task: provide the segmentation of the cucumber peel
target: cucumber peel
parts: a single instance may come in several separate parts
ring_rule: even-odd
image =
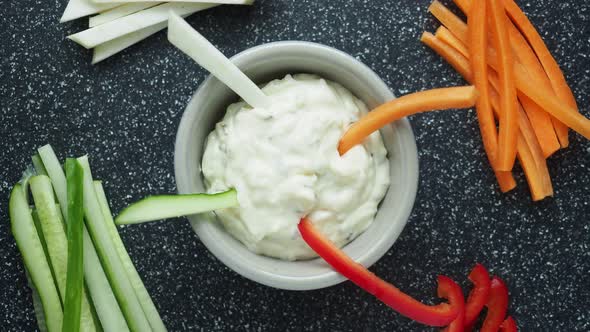
[[[237,192],[233,189],[224,192],[213,194],[207,194],[161,195],[151,196],[143,199],[127,207],[116,217],[115,222],[118,225],[134,224],[196,214],[210,211],[238,206]]]
[[[62,330],[63,314],[59,295],[54,283],[52,274],[36,229],[30,213],[30,209],[25,199],[25,193],[21,184],[16,184],[12,190],[9,199],[9,212],[11,223],[11,230],[23,259],[24,263],[29,274],[33,285],[37,291],[43,307],[46,327],[49,332],[58,332]]]

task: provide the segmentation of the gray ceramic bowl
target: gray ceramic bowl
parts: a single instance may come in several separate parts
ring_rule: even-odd
[[[394,98],[387,86],[373,71],[349,55],[332,48],[308,42],[288,41],[267,44],[252,48],[238,54],[231,59],[245,74],[259,84],[281,77],[289,73],[312,73],[341,84],[366,103],[370,109]],[[356,261],[368,267],[374,263],[386,253],[395,241],[404,227],[414,204],[418,179],[418,163],[415,139],[408,121],[404,119],[380,130],[389,154],[391,185],[377,213],[375,221],[364,233],[344,247],[344,251]],[[324,288],[345,280],[320,259],[290,262],[254,254],[225,231],[219,222],[215,222],[213,214],[202,214],[189,217],[192,226],[200,239],[211,252],[227,266],[243,276],[260,283],[273,287],[292,290],[306,290]],[[237,95],[215,78],[210,76],[199,87],[185,111],[177,133],[175,151],[175,174],[179,194],[205,192],[200,165],[206,138],[223,115],[227,106],[238,100]]]

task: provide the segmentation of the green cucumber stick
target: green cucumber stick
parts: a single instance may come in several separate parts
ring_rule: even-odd
[[[32,156],[32,160],[33,166],[38,176],[39,175],[47,175],[47,172],[41,159],[38,153],[36,153],[36,154]]]
[[[126,250],[113,219],[111,211],[109,207],[107,198],[102,185],[101,181],[93,181],[94,187],[105,221],[105,223],[116,250],[123,264],[128,277],[139,300],[142,308],[154,332],[160,332],[167,330],[156,308],[129,255]]]
[[[129,326],[130,330],[139,332],[150,331],[151,328],[137,297],[129,280],[122,262],[118,255],[112,240],[107,229],[106,224],[94,187],[90,168],[87,156],[77,158],[84,170],[84,198],[84,210],[86,218],[86,223],[101,260],[102,264],[114,293],[117,300]]]
[[[65,305],[67,273],[68,257],[68,243],[60,211],[54,200],[54,193],[50,178],[44,175],[39,175],[31,178],[29,182],[41,226],[49,254],[50,263],[53,269],[59,292],[63,304]],[[81,294],[81,308],[80,329],[83,331],[96,331],[89,303],[87,298]],[[66,325],[65,316],[64,317],[64,329]],[[82,274],[78,277],[82,280]]]
[[[100,322],[105,331],[114,331],[121,332],[130,331],[104,271],[91,238],[87,230],[86,226],[84,226],[83,233],[83,255],[84,275],[86,283]],[[67,186],[65,174],[58,159],[50,145],[46,145],[37,150],[51,180],[64,217],[67,215]]]
[[[83,170],[76,160],[68,158],[65,165],[66,172],[68,209],[67,232],[67,242],[68,246],[67,259],[67,267],[66,286],[64,304],[64,317],[63,332],[79,332],[81,325],[81,317],[82,297],[84,293],[83,256]]]
[[[11,230],[33,284],[39,295],[43,308],[46,326],[49,332],[60,332],[62,328],[63,314],[60,299],[54,282],[49,264],[47,260],[40,240],[31,215],[29,206],[25,198],[25,193],[21,184],[16,184],[11,192],[9,200],[9,212],[11,224]]]

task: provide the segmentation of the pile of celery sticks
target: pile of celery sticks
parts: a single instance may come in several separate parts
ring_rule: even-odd
[[[117,231],[101,182],[93,180],[87,156],[66,159],[64,169],[50,145],[40,147],[32,159],[34,169],[27,170],[21,181],[15,185],[10,194],[9,209],[12,232],[22,256],[33,295],[33,300],[40,331],[61,331],[73,332],[82,331],[167,331],[160,316],[130,258]],[[29,189],[32,197],[30,202]]]

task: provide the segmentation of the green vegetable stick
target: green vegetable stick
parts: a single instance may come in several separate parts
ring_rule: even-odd
[[[68,253],[68,243],[60,211],[55,203],[53,189],[50,178],[44,175],[41,175],[30,178],[30,186],[48,251],[51,265],[55,274],[55,278],[62,301],[65,305]],[[80,325],[80,330],[85,331],[96,331],[88,299],[81,293]],[[65,316],[64,317],[64,329],[66,325]],[[78,276],[81,280],[82,275]]]
[[[132,286],[110,236],[103,216],[93,184],[92,176],[87,156],[77,158],[84,170],[84,208],[88,229],[101,259],[102,265],[110,282],[112,288],[116,298],[131,330],[139,332],[150,331],[151,328]]]
[[[80,331],[81,310],[84,285],[83,266],[83,170],[78,162],[74,159],[67,158],[65,166],[66,172],[68,206],[67,235],[68,250],[66,287],[64,305],[64,317],[63,332],[76,332]]]
[[[25,266],[30,276],[32,282],[39,295],[43,308],[46,326],[49,332],[57,332],[61,331],[63,319],[63,315],[59,295],[53,280],[52,274],[36,229],[30,213],[30,209],[25,198],[25,194],[21,184],[16,184],[11,192],[9,200],[9,212],[11,224],[11,230],[16,242],[18,248],[22,255]]]
[[[38,153],[36,153],[36,154],[32,156],[32,162],[37,175],[47,175],[47,172],[40,157]]]
[[[84,274],[87,286],[101,324],[105,331],[112,331],[123,332],[130,331],[104,271],[102,267],[91,238],[87,230],[86,226],[84,226],[83,233]],[[67,189],[66,178],[60,163],[51,146],[47,144],[38,150],[40,156],[55,189],[55,192],[64,216],[67,214]]]
[[[124,266],[128,277],[139,300],[143,310],[154,332],[160,332],[167,330],[158,312],[133,263],[129,255],[126,250],[115,224],[112,215],[104,189],[102,185],[101,181],[93,181],[94,186],[102,212],[105,218],[106,225],[112,240]]]

